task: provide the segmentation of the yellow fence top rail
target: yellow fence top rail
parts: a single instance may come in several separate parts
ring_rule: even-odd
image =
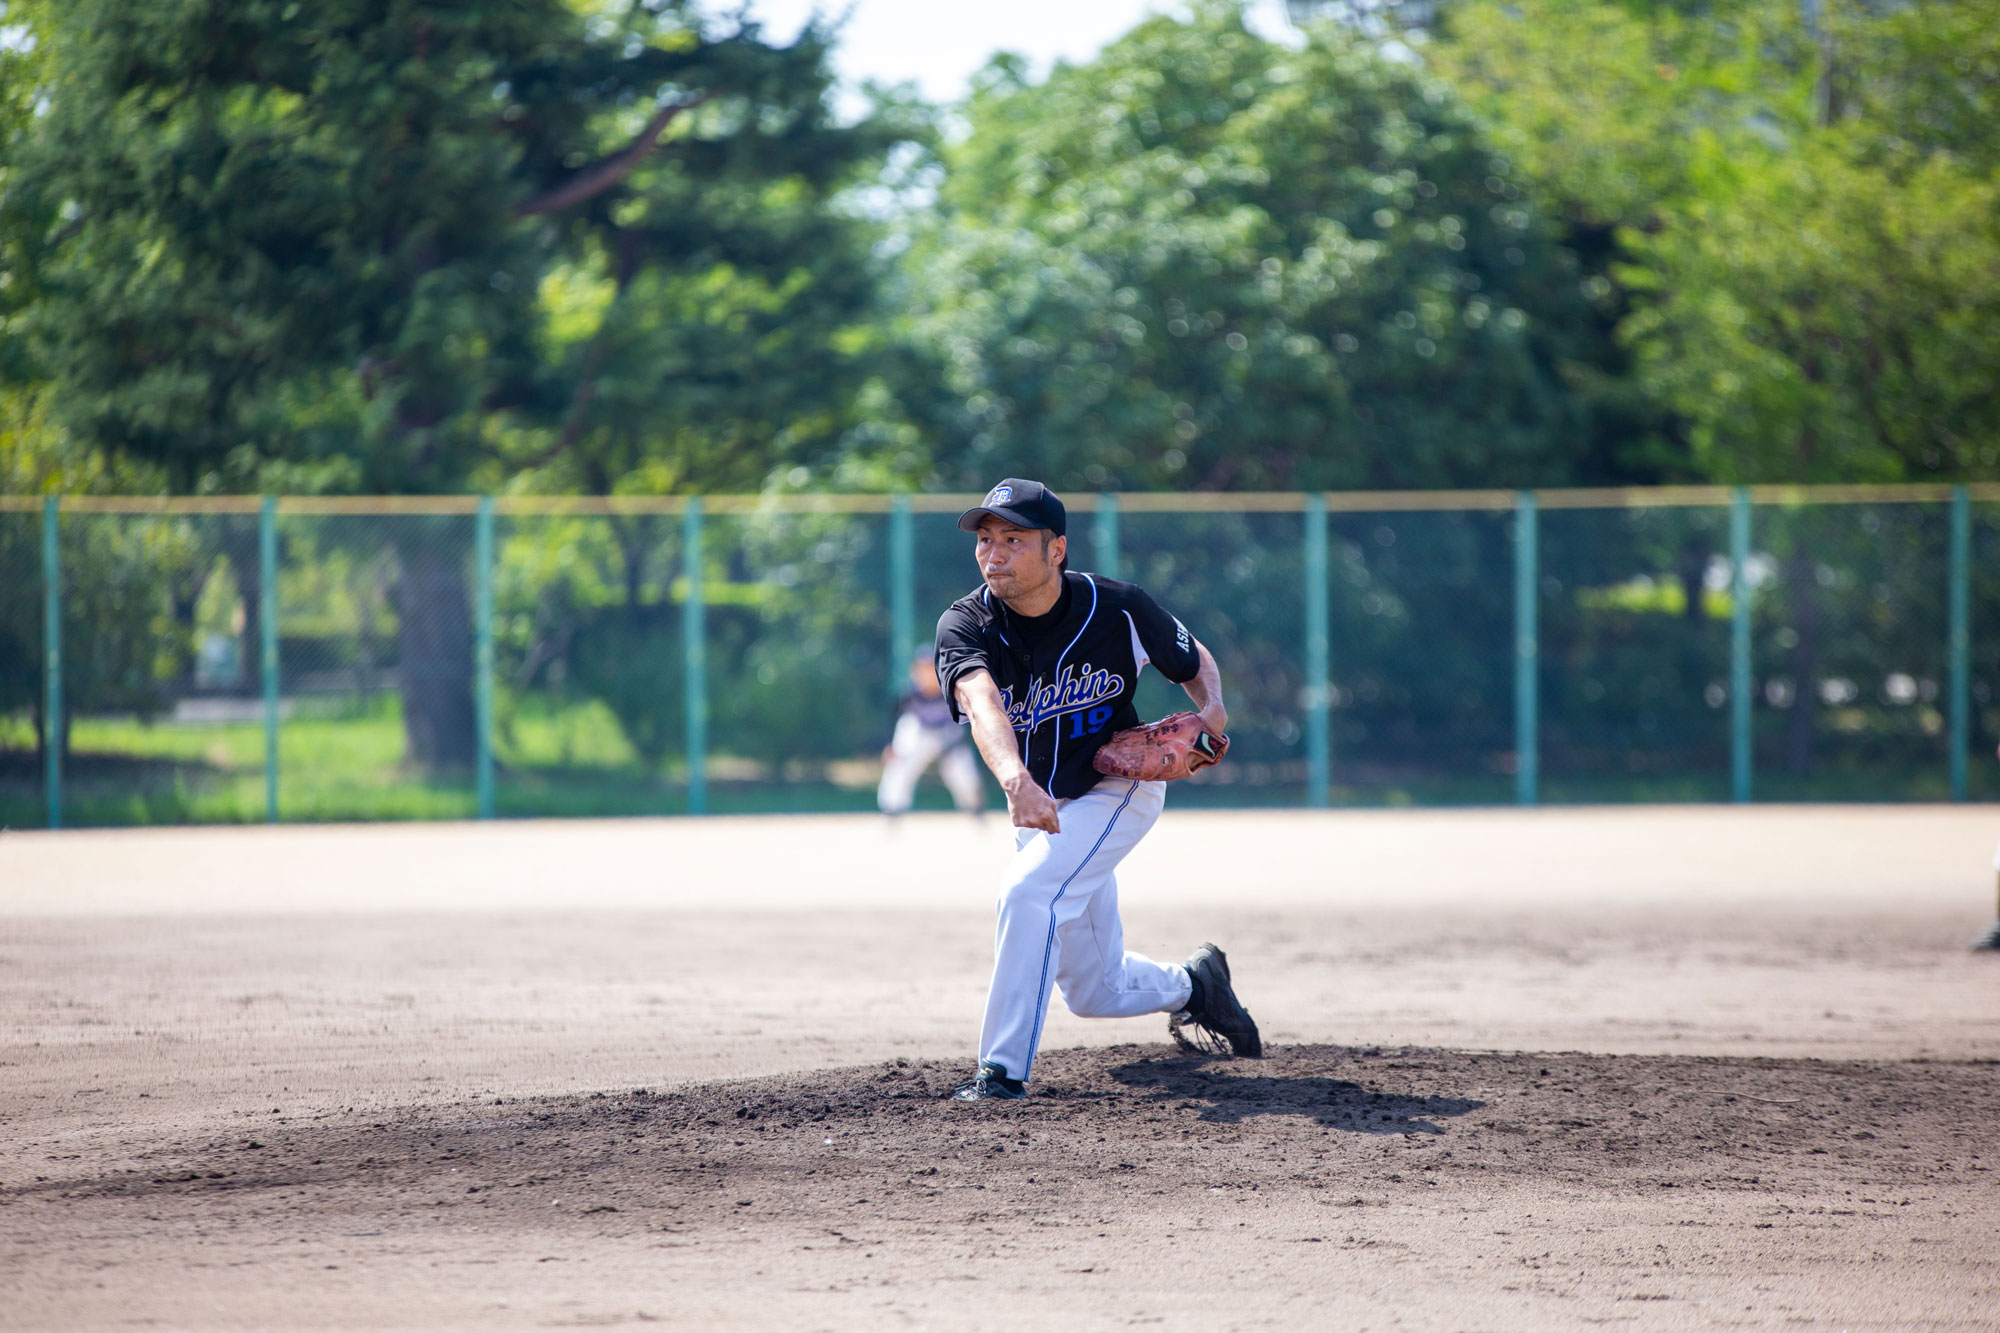
[[[1531,490],[1337,491],[1322,493],[1328,512],[1505,511],[1513,508],[1522,494],[1532,495],[1538,507],[1555,510],[1720,506],[1730,504],[1734,488],[1716,485],[1621,488],[1556,488]],[[1121,492],[1108,495],[1078,493],[1064,501],[1071,512],[1096,513],[1108,499],[1125,513],[1302,513],[1310,496],[1304,492]],[[402,495],[398,496],[280,496],[276,512],[288,516],[472,515],[481,501],[474,495]],[[687,512],[689,496],[568,496],[502,495],[493,499],[496,514],[524,517],[678,516]],[[1946,502],[1957,488],[1947,484],[1880,484],[1876,485],[1756,485],[1745,488],[1751,503],[1767,506]],[[801,494],[721,494],[701,497],[704,512],[717,515],[886,514],[898,498],[885,493]],[[265,501],[256,495],[159,496],[61,495],[57,502],[60,513],[171,516],[255,514]],[[915,493],[904,497],[914,514],[955,514],[980,502],[979,493]],[[0,512],[41,512],[46,496],[0,495]],[[2000,483],[1973,483],[1963,487],[1972,501],[2000,503]]]

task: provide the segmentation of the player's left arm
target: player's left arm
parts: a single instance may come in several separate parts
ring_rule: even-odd
[[[1179,619],[1173,616],[1141,589],[1129,586],[1124,590],[1125,608],[1148,659],[1169,679],[1182,685],[1199,714],[1205,727],[1216,733],[1225,732],[1228,715],[1224,701],[1219,669],[1212,654]]]
[[[1195,706],[1205,726],[1216,733],[1227,732],[1228,711],[1224,702],[1219,670],[1215,660],[1207,647],[1197,639],[1193,643],[1200,664],[1195,675],[1181,684]]]

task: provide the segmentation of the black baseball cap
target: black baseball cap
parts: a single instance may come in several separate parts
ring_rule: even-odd
[[[1066,536],[1066,511],[1060,499],[1040,482],[1007,477],[988,492],[980,505],[964,512],[957,523],[960,529],[969,532],[976,531],[982,518],[991,515],[1025,529],[1047,529],[1057,536]]]

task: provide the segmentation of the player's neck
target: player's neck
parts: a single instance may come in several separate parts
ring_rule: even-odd
[[[1029,593],[1016,598],[1003,599],[1009,610],[1016,615],[1029,618],[1044,616],[1055,608],[1061,599],[1065,585],[1062,573],[1058,569],[1050,579]]]

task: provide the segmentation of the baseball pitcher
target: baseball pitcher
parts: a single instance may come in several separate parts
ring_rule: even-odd
[[[1160,963],[1124,949],[1114,870],[1160,817],[1167,782],[1217,761],[1227,752],[1226,711],[1215,659],[1184,625],[1133,584],[1066,570],[1066,512],[1058,497],[1037,481],[1009,478],[959,518],[960,529],[973,533],[982,587],[955,602],[939,620],[935,654],[938,676],[955,715],[969,720],[975,744],[1005,792],[1017,844],[999,900],[994,969],[985,1009],[976,1076],[953,1094],[961,1100],[1024,1098],[1053,986],[1080,1017],[1170,1014],[1170,1032],[1185,1048],[1261,1056],[1259,1031],[1233,992],[1224,951],[1205,943],[1182,965]],[[1186,690],[1196,709],[1141,727],[1132,701],[1139,673],[1149,663]]]

